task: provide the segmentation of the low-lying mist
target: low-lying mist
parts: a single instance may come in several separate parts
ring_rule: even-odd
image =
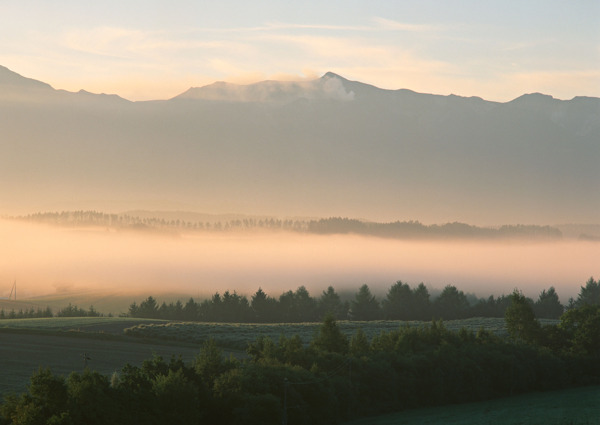
[[[563,304],[576,295],[589,276],[600,276],[600,243],[572,241],[531,242],[525,241],[407,241],[354,236],[327,236],[292,234],[282,232],[200,233],[176,236],[138,232],[118,232],[111,230],[62,228],[0,220],[0,297],[8,297],[13,281],[17,282],[19,299],[54,294],[59,295],[84,292],[143,297],[168,293],[186,296],[201,297],[228,290],[251,296],[259,287],[272,296],[278,297],[282,292],[304,285],[315,298],[331,284],[339,292],[354,292],[365,282],[377,296],[382,297],[396,280],[402,280],[413,287],[423,281],[432,293],[450,284],[467,293],[473,293],[480,297],[510,293],[516,287],[536,300],[541,290],[554,286]]]

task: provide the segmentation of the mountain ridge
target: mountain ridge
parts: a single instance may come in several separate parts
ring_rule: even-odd
[[[132,102],[115,96],[53,90],[4,90],[4,72],[0,72],[0,126],[3,130],[3,142],[0,146],[0,213],[63,209],[95,209],[107,211],[139,209],[188,209],[218,213],[233,211],[248,215],[303,216],[353,216],[378,221],[417,219],[427,222],[510,223],[597,222],[600,200],[597,166],[600,155],[600,98],[581,97],[563,102],[546,95],[528,94],[506,103],[488,101],[480,98],[423,94],[404,89],[384,90],[332,74],[300,82],[263,82],[242,86],[218,84],[203,98]],[[226,101],[227,92],[239,89],[236,101]]]
[[[476,99],[488,102],[502,104],[522,101],[526,99],[544,99],[551,101],[567,102],[575,100],[584,101],[600,101],[598,97],[581,95],[575,96],[571,99],[558,99],[543,93],[525,93],[511,100],[504,102],[492,101],[476,96],[465,96],[453,94],[446,95],[416,92],[408,88],[390,89],[384,89],[371,84],[350,80],[334,72],[328,71],[316,79],[310,79],[292,81],[264,80],[247,84],[240,84],[218,81],[202,86],[192,86],[185,91],[168,99],[156,99],[144,101],[135,101],[134,103],[165,101],[183,98],[190,99],[194,96],[184,96],[188,93],[211,88],[223,89],[228,88],[243,88],[258,87],[266,85],[288,85],[299,86],[323,83],[329,80],[338,80],[343,84],[349,84],[350,88],[359,87],[373,90],[383,93],[394,94],[398,93],[445,97],[455,97],[465,99]],[[131,102],[117,94],[111,93],[95,93],[82,89],[76,92],[53,88],[50,84],[34,79],[23,76],[0,64],[0,86],[28,86],[49,89],[57,93],[103,96],[110,98],[117,98]]]

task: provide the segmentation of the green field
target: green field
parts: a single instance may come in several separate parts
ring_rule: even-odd
[[[142,323],[167,323],[167,321],[158,320],[121,317],[53,317],[49,318],[11,319],[0,320],[0,329],[34,329],[46,331],[70,331],[103,332],[121,334],[124,328]]]
[[[498,425],[591,425],[600,423],[600,387],[594,386],[552,392],[528,394],[476,403],[472,403],[411,410],[399,413],[357,420],[345,423],[344,425],[464,425],[471,424]]]
[[[185,341],[202,342],[209,338],[214,339],[219,345],[235,349],[245,349],[250,342],[254,342],[259,336],[265,336],[277,341],[282,335],[288,338],[298,334],[304,343],[309,343],[320,326],[320,323],[272,324],[240,324],[181,322],[169,322],[171,323],[147,324],[141,324],[124,330],[127,335],[147,338],[177,341]],[[402,326],[425,326],[430,322],[411,321],[407,322],[378,320],[366,322],[352,321],[339,321],[338,324],[343,333],[351,337],[360,327],[370,340],[381,333],[396,330]],[[501,318],[472,318],[442,322],[447,329],[457,331],[463,328],[476,332],[482,328],[499,335],[506,334],[505,320]],[[558,323],[554,320],[542,320],[543,323]]]
[[[0,395],[10,391],[24,391],[32,373],[40,367],[49,367],[54,373],[66,375],[73,371],[82,371],[84,366],[83,354],[87,354],[91,359],[88,363],[89,367],[105,374],[110,374],[121,369],[127,363],[137,365],[156,354],[168,358],[179,355],[189,363],[198,353],[203,342],[212,337],[221,347],[227,348],[226,353],[244,357],[248,343],[255,341],[261,334],[277,341],[282,334],[288,337],[298,334],[305,343],[309,342],[320,325],[316,323],[294,324],[242,324],[169,322],[158,320],[109,317],[85,317],[76,318],[8,319],[0,321],[0,368],[2,375],[0,382]],[[379,333],[397,329],[401,326],[424,326],[425,322],[378,321],[366,322],[340,321],[339,326],[346,335],[351,336],[361,327],[370,339]],[[458,330],[463,327],[476,331],[482,327],[499,334],[505,333],[504,320],[479,318],[444,322],[446,328]]]
[[[11,391],[20,392],[24,391],[32,373],[40,367],[49,367],[54,373],[66,375],[73,371],[82,371],[84,367],[84,353],[91,358],[88,363],[89,367],[107,375],[119,370],[127,363],[138,365],[155,354],[168,358],[181,355],[186,362],[191,362],[200,350],[199,345],[182,342],[166,343],[162,341],[150,341],[130,338],[123,335],[124,328],[142,323],[152,323],[158,321],[124,318],[45,318],[43,319],[20,319],[0,321],[0,368],[2,375],[0,382],[0,395]]]

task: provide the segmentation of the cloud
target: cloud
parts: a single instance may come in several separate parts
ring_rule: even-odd
[[[47,82],[54,87],[74,91],[81,89],[96,92],[116,93],[133,100],[170,98],[193,86],[205,85],[219,80],[248,83],[271,78],[297,81],[309,76],[313,79],[327,71],[334,71],[347,77],[390,89],[409,88],[417,91],[444,94],[476,95],[492,100],[508,100],[521,92],[542,91],[560,97],[572,97],[577,94],[598,95],[598,78],[590,72],[579,71],[556,73],[556,45],[546,40],[497,39],[476,25],[460,26],[429,24],[416,24],[378,16],[364,18],[364,24],[348,25],[278,22],[272,22],[244,27],[159,29],[155,30],[114,26],[81,27],[50,33],[30,31],[22,44],[9,43],[0,55],[0,62],[25,75]],[[580,48],[568,56],[573,69],[588,69],[598,55],[597,46],[590,59],[577,60]]]
[[[371,20],[375,22],[378,28],[386,30],[398,31],[415,32],[436,32],[442,30],[447,27],[437,25],[419,24],[412,24],[400,22],[389,19],[378,17],[376,17]]]

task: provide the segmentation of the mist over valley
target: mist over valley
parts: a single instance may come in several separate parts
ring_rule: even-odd
[[[317,234],[267,229],[243,231],[205,230],[199,231],[159,232],[136,229],[115,230],[100,226],[67,227],[3,219],[0,223],[0,237],[3,242],[0,254],[0,296],[7,297],[13,281],[18,282],[19,298],[62,306],[69,302],[85,306],[92,304],[102,312],[125,313],[131,301],[152,295],[166,299],[209,298],[216,292],[233,291],[249,297],[260,287],[271,296],[277,297],[286,291],[305,286],[314,297],[318,296],[330,285],[348,298],[365,282],[380,300],[392,284],[400,279],[415,287],[422,281],[434,295],[450,283],[465,292],[484,298],[510,293],[517,287],[534,300],[542,290],[554,285],[563,303],[576,296],[584,282],[597,271],[598,243],[568,238],[440,239],[394,239],[352,234]]]
[[[187,91],[168,100],[131,102],[115,95],[65,92],[0,67],[0,174],[1,216],[42,216],[45,211],[105,211],[108,215],[130,210],[144,217],[166,220],[215,222],[274,219],[292,223],[278,231],[231,229],[227,232],[137,228],[119,232],[110,226],[57,227],[16,220],[0,221],[0,295],[4,296],[16,279],[23,297],[84,293],[97,301],[108,294],[143,295],[165,293],[199,297],[226,290],[249,295],[260,287],[273,296],[303,285],[315,296],[332,284],[339,292],[352,292],[366,282],[380,298],[393,282],[425,283],[433,292],[451,284],[478,296],[507,294],[518,288],[531,297],[553,285],[565,304],[589,277],[598,274],[600,193],[597,164],[600,152],[600,99],[587,97],[560,100],[538,93],[525,95],[504,104],[479,98],[422,94],[407,90],[385,90],[328,73],[316,79],[297,82],[266,81],[244,86],[221,82]],[[310,230],[293,228],[295,223],[312,223]]]

